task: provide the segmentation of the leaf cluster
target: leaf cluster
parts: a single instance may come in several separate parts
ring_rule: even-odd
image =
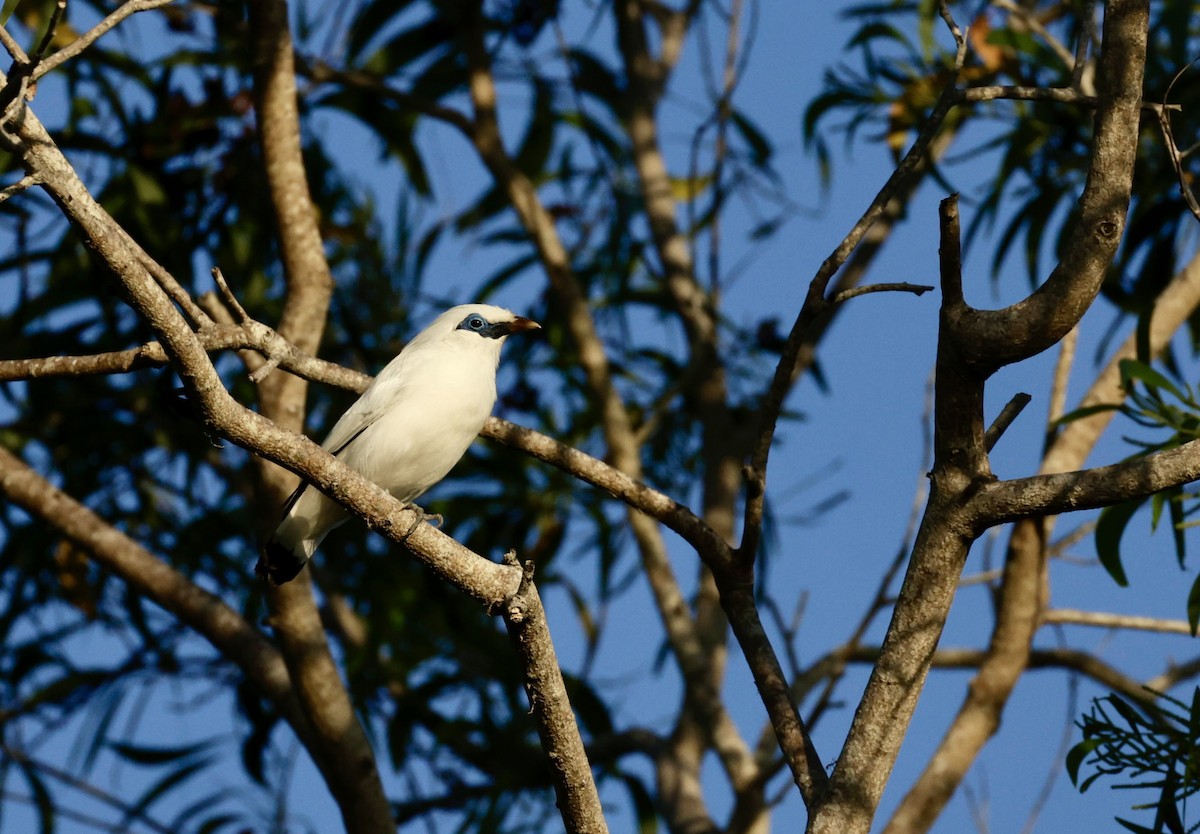
[[[1112,786],[1116,789],[1158,792],[1158,798],[1150,803],[1135,805],[1133,809],[1154,811],[1151,827],[1117,817],[1119,824],[1136,834],[1188,834],[1200,829],[1200,823],[1187,824],[1187,800],[1200,790],[1200,690],[1194,690],[1190,705],[1159,692],[1153,706],[1137,706],[1115,694],[1094,701],[1090,710],[1077,723],[1084,737],[1068,754],[1066,764],[1070,777],[1082,794],[1100,779],[1125,779]],[[1086,767],[1093,772],[1080,781],[1081,773]]]

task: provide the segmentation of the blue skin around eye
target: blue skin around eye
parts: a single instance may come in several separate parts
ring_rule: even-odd
[[[472,314],[465,319],[460,324],[457,329],[461,329],[476,333],[484,337],[493,338],[500,334],[496,332],[497,325],[490,324],[486,319],[476,314]]]

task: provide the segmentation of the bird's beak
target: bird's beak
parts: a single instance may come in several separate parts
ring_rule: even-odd
[[[512,321],[496,325],[502,335],[506,335],[533,330],[541,329],[540,324],[528,318],[517,316]]]

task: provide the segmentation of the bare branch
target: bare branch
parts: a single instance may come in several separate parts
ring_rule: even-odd
[[[40,63],[33,71],[32,78],[36,80],[81,53],[118,24],[133,14],[167,5],[173,0],[128,0],[82,36]]]
[[[0,449],[0,494],[55,529],[138,592],[172,614],[211,643],[225,657],[235,664],[264,696],[275,702],[301,739],[311,734],[307,721],[294,694],[288,671],[276,649],[240,615],[216,596],[196,586],[179,573],[65,493],[54,487],[33,469],[6,450]]]
[[[843,290],[834,294],[829,300],[830,304],[838,305],[862,295],[880,292],[905,292],[919,296],[934,289],[931,285],[920,285],[903,282],[895,283],[882,283],[855,287]]]
[[[1125,462],[1080,471],[1057,474],[1046,474],[985,484],[971,504],[973,522],[979,530],[1009,521],[1044,515],[1052,515],[1082,509],[1093,509],[1148,495],[1200,479],[1200,439],[1177,447]]]
[[[1028,393],[1018,393],[1008,402],[985,433],[984,438],[985,448],[990,452],[1004,433],[1029,403],[1032,398]]]
[[[1078,105],[1094,108],[1100,107],[1100,100],[1098,96],[1086,95],[1073,88],[1059,87],[1048,87],[1044,88],[1004,85],[990,85],[965,88],[957,92],[957,100],[963,103],[974,103],[998,100],[1044,101]],[[1137,107],[1152,113],[1181,110],[1181,106],[1162,103],[1147,102],[1138,100]]]
[[[1041,624],[1062,624],[1087,626],[1112,629],[1148,631],[1162,633],[1181,634],[1193,636],[1190,624],[1181,620],[1168,620],[1150,617],[1070,609],[1051,609],[1043,612],[1041,616]]]
[[[16,182],[0,190],[0,204],[31,187],[36,185],[40,182],[38,178],[32,175],[26,175]]]
[[[1136,147],[1149,12],[1146,0],[1110,0],[1106,7],[1104,47],[1099,61],[1100,95],[1089,175],[1080,202],[1080,221],[1067,238],[1062,260],[1047,281],[1028,298],[1002,311],[975,311],[963,301],[956,267],[948,268],[946,216],[943,220],[943,304],[938,354],[935,450],[931,496],[887,635],[832,776],[827,801],[818,808],[810,826],[814,832],[866,831],[888,778],[946,620],[969,543],[986,528],[977,510],[962,511],[975,490],[992,495],[991,473],[983,441],[983,386],[989,374],[1005,364],[1034,355],[1064,336],[1093,302],[1120,239],[1128,206]],[[958,781],[927,770],[935,785],[923,790],[920,804],[902,809],[892,823],[899,831],[922,831]],[[987,737],[986,714],[978,724],[979,735]],[[989,505],[993,513],[1001,511],[1000,505]],[[1021,499],[1006,491],[1008,501]]]
[[[1000,720],[1000,715],[1021,675],[1032,662],[1032,645],[1049,593],[1046,560],[1067,543],[1047,545],[1053,518],[1036,518],[1018,523],[1010,538],[991,643],[977,676],[968,689],[963,704],[925,770],[896,811],[893,825],[912,825],[913,818],[931,819],[957,786]],[[1200,304],[1200,255],[1174,277],[1159,297],[1150,320],[1149,337],[1151,351],[1157,355],[1168,344],[1172,335]],[[1113,414],[1102,412],[1063,425],[1050,441],[1039,471],[1049,474],[1082,465]],[[1130,336],[1100,373],[1079,406],[1119,403],[1126,396],[1120,381],[1120,360],[1136,355],[1136,335]],[[1065,370],[1069,365],[1071,335],[1067,334],[1055,373],[1055,402],[1065,393]],[[1052,405],[1049,416],[1053,419],[1062,406]]]
[[[1157,114],[1166,147],[1176,173],[1179,191],[1193,215],[1200,221],[1200,205],[1192,191],[1189,176],[1184,170],[1181,155],[1175,142],[1168,110],[1165,106]],[[1191,67],[1200,61],[1199,57],[1178,71],[1169,84],[1164,95],[1164,100],[1169,99],[1171,91],[1176,83]]]
[[[20,45],[7,30],[5,26],[0,25],[0,43],[10,55],[16,64],[28,63],[28,57]]]
[[[31,57],[34,64],[40,64],[53,40],[66,9],[66,0],[55,0],[45,32],[34,53]],[[31,74],[31,80],[36,79]]]
[[[938,7],[939,14],[949,30],[956,44],[955,71],[961,71],[965,64],[968,46],[965,38],[950,10],[947,0],[939,0]]]
[[[246,325],[251,319],[230,288],[219,267],[213,267],[211,273],[225,302],[238,325]]]
[[[522,578],[519,588],[503,605],[503,614],[510,636],[521,662],[538,733],[551,768],[558,804],[567,831],[573,834],[600,834],[608,831],[583,745],[555,653],[542,602],[533,581],[533,562],[519,563],[514,551],[508,551],[504,558],[506,565],[521,571]]]
[[[830,307],[825,296],[829,282],[842,267],[876,222],[884,216],[895,197],[908,187],[910,181],[929,157],[930,148],[955,102],[958,89],[952,84],[945,88],[908,151],[851,230],[821,265],[811,281],[804,301],[789,334],[771,383],[762,396],[758,412],[758,429],[750,466],[743,522],[743,539],[738,549],[738,559],[753,561],[760,542],[767,467],[776,427],[785,399],[795,380],[803,347],[810,344],[810,332]]]

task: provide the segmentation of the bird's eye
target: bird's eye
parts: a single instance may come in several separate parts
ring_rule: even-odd
[[[468,326],[474,330],[480,330],[485,326],[485,322],[480,316],[473,316],[468,321]]]

